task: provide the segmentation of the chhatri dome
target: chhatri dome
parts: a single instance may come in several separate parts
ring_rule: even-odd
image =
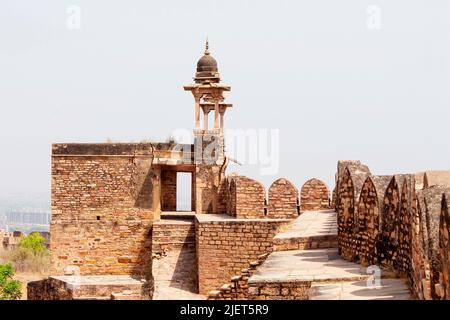
[[[220,76],[218,72],[217,62],[211,55],[209,51],[209,44],[207,39],[206,41],[205,50],[204,54],[197,63],[197,68],[195,78],[196,83],[206,83],[210,82],[217,83],[220,81]]]

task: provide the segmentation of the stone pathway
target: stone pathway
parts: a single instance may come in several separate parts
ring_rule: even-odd
[[[257,271],[249,280],[249,286],[260,286],[265,283],[311,283],[308,295],[311,300],[320,300],[339,299],[346,300],[365,300],[388,299],[396,300],[411,299],[405,279],[391,279],[389,274],[381,271],[378,283],[372,281],[372,272],[356,263],[349,262],[339,257],[334,238],[337,242],[337,234],[336,213],[331,211],[320,211],[316,212],[305,212],[285,231],[276,236],[277,251],[270,254],[266,261],[259,267]],[[303,250],[295,249],[305,243],[310,245]]]
[[[158,286],[155,286],[155,292],[154,290],[153,300],[206,300],[206,296],[198,294],[192,292],[167,285],[163,284],[159,284]]]
[[[274,251],[325,248],[333,247],[337,248],[337,223],[336,212],[329,210],[323,211],[307,211],[301,214],[301,216],[294,221],[288,229],[278,234],[274,238]]]
[[[337,219],[336,212],[332,210],[325,210],[323,211],[307,211],[302,213],[293,223],[288,230],[278,234],[275,238],[281,238],[304,237],[302,238],[310,237],[337,236]]]

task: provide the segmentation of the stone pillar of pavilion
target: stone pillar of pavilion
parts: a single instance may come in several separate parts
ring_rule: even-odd
[[[232,104],[225,103],[223,93],[231,90],[231,86],[220,83],[220,76],[218,71],[217,62],[211,55],[209,51],[208,41],[206,41],[206,46],[204,54],[197,63],[197,68],[193,84],[184,86],[184,90],[191,91],[194,97],[194,141],[196,172],[195,177],[196,213],[218,213],[217,205],[218,201],[217,191],[225,173],[226,165],[226,160],[224,152],[224,115],[227,108],[231,108]],[[208,121],[208,113],[214,114],[213,121]],[[201,119],[200,112],[203,112],[203,126],[200,125]]]

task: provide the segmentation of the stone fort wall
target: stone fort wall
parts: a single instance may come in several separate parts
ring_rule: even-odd
[[[175,222],[159,220],[160,211],[176,211],[176,182],[175,167],[162,167],[167,159],[173,162],[174,154],[167,144],[140,143],[136,144],[83,144],[53,145],[52,156],[52,214],[50,248],[51,252],[51,276],[71,275],[92,276],[131,275],[153,280],[156,294],[160,285],[167,284],[182,289],[204,293],[216,288],[262,254],[270,253],[273,249],[273,238],[279,227],[299,215],[300,197],[296,187],[286,179],[277,179],[267,191],[261,183],[248,177],[232,175],[222,178],[219,184],[217,200],[213,195],[211,184],[221,175],[218,168],[195,165],[179,167],[182,171],[194,172],[195,184],[203,186],[203,190],[193,187],[193,199],[201,198],[201,212],[208,210],[216,203],[221,219],[214,221],[215,215],[198,215],[193,221]],[[316,193],[322,192],[323,185],[309,185],[311,197],[303,199],[311,203],[317,200]],[[214,177],[205,182],[201,179],[205,175]],[[30,285],[31,290],[38,291],[39,286]],[[202,197],[205,193],[209,195],[205,201]]]
[[[449,250],[449,219],[447,199],[450,193],[450,185],[430,185],[425,176],[408,174],[404,175],[380,176],[372,175],[368,167],[359,162],[340,162],[338,166],[336,190],[336,210],[338,214],[338,229],[339,251],[345,259],[366,265],[378,265],[408,279],[411,290],[418,299],[449,299],[448,291],[449,285],[449,266],[448,262]]]
[[[206,294],[211,290],[218,289],[233,276],[240,274],[241,270],[248,266],[249,262],[257,259],[260,255],[272,252],[273,248],[273,239],[277,231],[280,226],[289,222],[291,220],[283,219],[237,219],[217,218],[205,216],[206,217],[198,217],[196,221],[196,237],[197,257],[199,284],[199,293]]]
[[[81,275],[122,274],[138,274],[146,277],[151,269],[151,240],[149,236],[153,220],[152,203],[151,169],[152,157],[144,156],[152,151],[144,147],[140,150],[135,150],[130,144],[106,150],[112,146],[104,145],[101,149],[93,144],[94,151],[83,146],[64,149],[59,146],[54,146],[55,150],[52,159],[52,220],[50,228],[51,238],[51,275],[63,275],[68,267],[77,269]],[[135,156],[138,152],[142,157]]]

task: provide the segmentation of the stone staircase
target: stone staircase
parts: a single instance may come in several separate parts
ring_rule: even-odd
[[[390,274],[375,267],[366,268],[355,263],[344,260],[339,256],[337,249],[337,228],[336,213],[332,211],[309,211],[302,214],[289,227],[274,238],[275,250],[257,269],[248,280],[248,299],[256,299],[341,300],[375,300],[380,299],[397,300],[412,299],[405,279],[396,279]]]
[[[297,250],[301,250],[323,248],[337,248],[338,244],[337,233],[336,214],[332,211],[326,210],[328,211],[309,211],[305,212],[291,224],[288,229],[278,234],[274,237],[274,251]]]

